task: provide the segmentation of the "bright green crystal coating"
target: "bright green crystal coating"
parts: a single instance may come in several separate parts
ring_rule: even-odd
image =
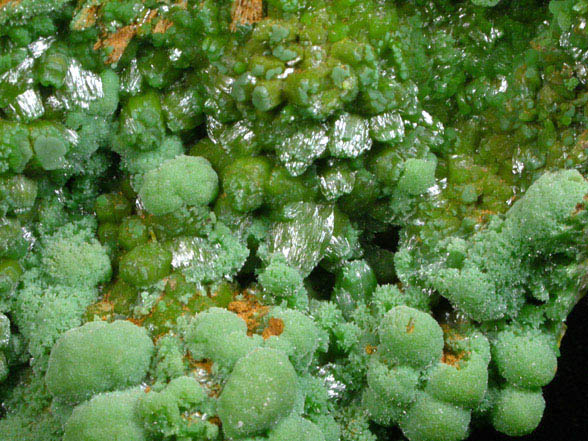
[[[555,377],[566,319],[587,287],[588,179],[588,2],[584,0],[78,0],[0,0],[0,421],[1,441],[383,441],[400,435],[411,441],[461,441],[487,426],[511,437],[529,434],[539,425],[546,405],[542,391]]]

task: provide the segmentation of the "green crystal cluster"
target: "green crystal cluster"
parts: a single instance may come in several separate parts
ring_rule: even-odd
[[[78,0],[0,0],[0,439],[7,441],[370,441],[459,441],[486,424],[511,437],[531,433],[540,423],[546,404],[541,391],[555,376],[566,317],[585,292],[588,281],[588,0]]]

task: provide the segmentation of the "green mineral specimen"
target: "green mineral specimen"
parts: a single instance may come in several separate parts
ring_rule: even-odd
[[[111,323],[98,321],[88,323],[81,327],[70,330],[62,335],[52,350],[46,375],[47,387],[54,396],[64,401],[79,402],[97,393],[121,389],[138,384],[146,376],[154,346],[144,330],[126,321],[115,321]],[[76,362],[71,362],[73,356]]]
[[[0,0],[0,441],[386,441],[459,441],[478,438],[479,430],[495,430],[513,438],[534,432],[548,407],[542,391],[555,377],[567,318],[588,287],[588,0]]]

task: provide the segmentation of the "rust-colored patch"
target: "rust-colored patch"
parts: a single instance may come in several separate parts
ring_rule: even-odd
[[[477,221],[478,223],[483,224],[487,223],[489,219],[491,216],[496,214],[497,213],[491,210],[490,210],[485,209],[480,211],[478,217]]]
[[[155,33],[165,33],[173,24],[174,23],[169,20],[165,19],[160,19],[155,25],[153,31]]]
[[[458,330],[446,323],[440,325],[443,331],[446,344],[443,351],[441,362],[454,367],[460,370],[460,361],[470,356],[470,351],[459,351],[457,352],[451,348],[451,342],[461,341],[465,339],[465,336],[461,334]]]
[[[245,292],[240,295],[240,299],[232,301],[228,306],[227,309],[235,313],[245,321],[247,325],[248,335],[250,336],[257,331],[260,325],[259,320],[269,312],[269,307],[263,305],[251,294]]]
[[[154,345],[157,345],[159,341],[160,340],[167,335],[169,335],[166,333],[160,333],[162,334],[155,335],[152,339]]]
[[[0,8],[2,8],[10,3],[14,4],[11,6],[17,6],[20,2],[20,0],[0,0]]]
[[[456,330],[449,325],[445,323],[440,324],[440,325],[443,331],[445,339],[449,341],[460,341],[465,339],[465,337]]]
[[[273,317],[269,319],[268,326],[264,330],[262,334],[263,339],[266,340],[272,336],[277,336],[281,335],[284,329],[284,323],[281,319]]]
[[[107,321],[112,318],[112,314],[114,311],[114,304],[110,301],[107,293],[100,301],[90,305],[86,309],[86,315],[88,318],[97,316],[103,321]]]
[[[193,366],[200,368],[204,370],[209,374],[213,373],[212,372],[212,368],[213,362],[210,360],[204,359],[206,360],[197,361],[193,361]]]
[[[260,21],[263,17],[263,0],[234,0],[231,13],[232,21],[230,27],[231,31],[235,31],[238,25],[252,24]]]
[[[115,33],[96,43],[93,48],[94,50],[98,50],[104,47],[109,47],[113,49],[107,57],[106,63],[110,64],[116,62],[120,59],[128,45],[137,32],[137,26],[133,24],[118,29]]]
[[[96,23],[99,6],[95,5],[91,5],[83,8],[76,14],[76,19],[72,26],[73,30],[82,30],[92,26]]]
[[[415,327],[414,319],[411,317],[406,327],[406,333],[410,334],[414,331]]]
[[[160,302],[164,299],[165,295],[165,293],[161,293],[158,297],[156,301],[154,302],[153,307],[150,311],[149,314],[141,316],[140,318],[128,318],[127,320],[139,326],[143,326],[143,324],[147,318],[151,318],[159,302]],[[157,336],[154,338],[158,338]]]
[[[116,62],[120,59],[129,43],[139,32],[144,24],[149,23],[158,16],[158,10],[148,10],[145,14],[134,23],[121,28],[112,34],[104,35],[100,40],[96,42],[93,48],[94,50],[98,50],[102,48],[112,48],[106,60],[106,64],[111,64]],[[159,32],[165,32],[172,24],[172,23],[164,19],[156,24],[155,28],[159,27]]]
[[[371,355],[377,352],[377,346],[367,344],[365,348],[365,352],[369,355]]]
[[[216,425],[220,427],[222,424],[220,418],[218,416],[214,416],[210,418],[209,417],[208,422],[209,422]]]
[[[212,374],[212,368],[213,364],[212,360],[207,359],[199,360],[195,360],[189,351],[188,351],[184,358],[188,362],[190,369],[195,369],[197,368],[205,370],[208,374]]]
[[[460,369],[460,362],[467,356],[471,353],[468,351],[462,351],[458,353],[455,353],[451,351],[444,350],[441,362],[448,365],[455,367],[456,369]]]
[[[213,362],[208,359],[199,360],[195,360],[189,351],[184,358],[188,363],[190,370],[194,371],[200,369],[204,370],[209,377],[212,373]],[[221,385],[216,383],[210,384],[207,383],[205,389],[209,397],[219,397],[221,390]]]
[[[142,326],[144,321],[144,319],[143,318],[139,319],[132,317],[130,317],[126,319],[126,320],[138,326]]]
[[[158,14],[158,10],[148,10],[146,14],[141,19],[136,22],[136,24],[140,26],[144,24],[149,23],[155,18],[156,18]]]
[[[114,306],[109,300],[106,295],[101,301],[94,304],[92,309],[97,313],[109,313],[113,312],[114,308]]]

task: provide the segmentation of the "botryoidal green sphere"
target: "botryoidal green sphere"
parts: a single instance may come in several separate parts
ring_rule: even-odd
[[[0,0],[0,441],[380,441],[399,435],[411,441],[462,441],[483,425],[509,436],[526,436],[539,426],[546,405],[542,391],[555,377],[565,321],[580,298],[588,261],[587,84],[582,65],[588,39],[586,0],[510,1],[249,0],[147,1]]]
[[[406,306],[399,306],[390,310],[383,319],[379,326],[378,331],[383,356],[392,362],[404,364],[419,368],[424,367],[441,358],[444,344],[442,329],[433,317],[426,313]]]

